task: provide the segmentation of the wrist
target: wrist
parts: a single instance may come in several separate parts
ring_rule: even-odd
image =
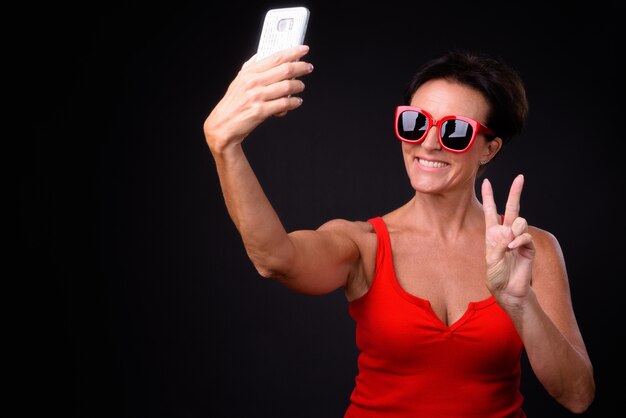
[[[226,156],[233,152],[235,150],[241,148],[241,144],[242,140],[235,140],[231,138],[223,137],[209,133],[205,133],[205,139],[210,151],[214,158],[218,158]]]
[[[243,149],[240,142],[235,143],[231,142],[224,142],[226,143],[213,144],[209,145],[209,148],[214,160],[219,164],[228,163],[229,161],[233,161],[239,159],[243,156]]]
[[[534,290],[531,286],[524,296],[518,296],[508,295],[503,292],[496,298],[498,303],[514,322],[523,321],[529,314],[531,315],[538,305],[538,301]]]

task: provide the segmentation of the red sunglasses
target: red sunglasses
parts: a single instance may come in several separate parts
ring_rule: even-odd
[[[402,141],[410,143],[419,143],[423,141],[431,127],[436,126],[438,133],[439,142],[444,149],[456,153],[462,153],[467,151],[472,145],[478,133],[482,133],[488,135],[495,135],[493,131],[479,122],[475,120],[465,117],[456,115],[451,115],[445,116],[438,120],[434,119],[429,113],[419,108],[411,106],[397,106],[395,117],[395,128],[396,136]]]

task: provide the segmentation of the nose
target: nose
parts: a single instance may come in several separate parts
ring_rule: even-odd
[[[429,150],[441,150],[441,145],[438,138],[439,134],[438,129],[439,129],[434,123],[428,131],[425,138],[421,144],[421,146]]]

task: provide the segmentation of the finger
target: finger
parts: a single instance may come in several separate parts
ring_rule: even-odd
[[[290,62],[283,63],[275,67],[269,69],[262,73],[258,73],[257,82],[262,85],[268,85],[279,81],[302,77],[312,72],[313,68],[312,64],[302,61]]]
[[[299,60],[309,52],[309,47],[306,45],[300,45],[277,52],[261,59],[256,62],[254,66],[254,71],[262,72],[279,65],[283,63],[297,61]]]
[[[511,226],[511,229],[515,237],[522,235],[524,233],[528,232],[528,226],[527,222],[524,218],[520,217],[517,217],[513,222]]]
[[[267,101],[272,100],[291,95],[300,93],[304,91],[305,85],[302,81],[294,79],[290,79],[275,83],[269,86],[259,89],[258,95],[259,99]]]
[[[289,111],[298,108],[302,103],[302,97],[284,97],[267,102],[264,107],[264,117],[266,118],[274,115],[279,116],[283,116]]]
[[[493,194],[493,190],[491,184],[488,179],[484,178],[481,188],[482,202],[485,219],[486,228],[499,224],[499,217]]]
[[[507,247],[510,249],[514,249],[524,247],[526,247],[530,249],[534,249],[534,242],[530,233],[526,232],[517,237],[509,243]]]
[[[233,87],[249,93],[254,91],[259,92],[256,89],[272,85],[283,81],[296,79],[301,76],[310,73],[313,69],[311,64],[304,62],[295,62],[291,63],[284,63],[276,67],[270,69],[264,72],[259,73],[250,69],[243,69],[238,76],[236,82],[233,83]],[[290,93],[285,93],[281,95],[286,95]]]
[[[503,224],[510,227],[519,214],[520,204],[521,195],[523,187],[524,181],[524,176],[520,173],[513,181],[511,186],[506,204]]]

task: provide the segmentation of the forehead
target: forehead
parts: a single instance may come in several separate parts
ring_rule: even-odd
[[[473,88],[455,81],[443,79],[435,79],[427,82],[420,86],[415,92],[411,101],[411,105],[419,107],[425,110],[431,114],[436,118],[454,114],[469,117],[481,121],[485,120],[489,111],[489,105],[486,99],[481,92]]]

